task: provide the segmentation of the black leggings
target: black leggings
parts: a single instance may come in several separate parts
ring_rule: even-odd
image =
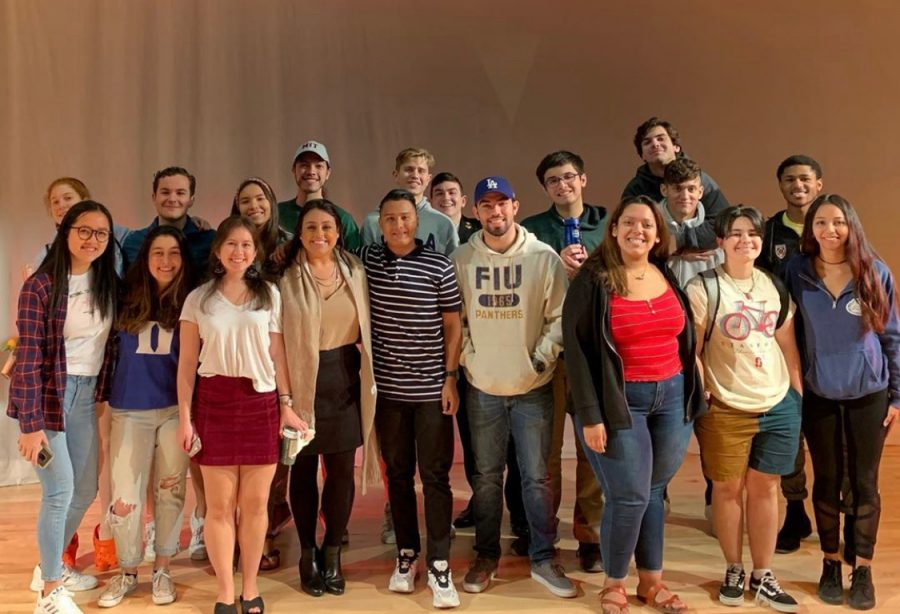
[[[878,485],[878,472],[887,430],[883,425],[889,404],[888,391],[884,390],[856,399],[845,401],[835,401],[819,397],[807,388],[803,400],[803,428],[812,461],[814,478],[812,498],[822,552],[835,555],[839,550],[840,532],[841,484],[845,473],[843,447],[846,439],[846,471],[852,496],[853,514],[856,518],[855,529],[856,555],[864,559],[873,559],[881,507]]]
[[[339,546],[350,517],[355,493],[354,471],[355,449],[350,451],[322,455],[325,472],[324,484],[322,491],[322,513],[326,529],[322,546]],[[291,509],[297,530],[301,548],[316,548],[316,533],[319,509],[318,475],[319,455],[312,454],[298,456],[291,470],[289,491]]]

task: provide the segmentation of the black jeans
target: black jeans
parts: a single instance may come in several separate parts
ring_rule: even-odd
[[[846,439],[846,474],[849,479],[855,525],[856,555],[864,559],[872,559],[875,546],[881,507],[878,485],[878,472],[887,430],[883,425],[889,404],[888,390],[884,390],[856,399],[845,401],[835,401],[819,397],[807,388],[803,400],[803,428],[813,465],[814,478],[812,498],[822,552],[833,554],[838,552],[840,535],[841,484],[845,474],[843,444]]]
[[[514,442],[510,437],[507,459],[507,472],[504,484],[504,495],[511,522],[513,533],[518,536],[529,533],[522,495],[521,475],[519,471]],[[456,417],[460,441],[463,452],[464,473],[467,481],[474,494],[474,475],[476,471],[467,411],[467,393],[468,383],[460,369],[460,376],[458,382],[458,391],[460,403]]]
[[[454,444],[453,421],[451,416],[442,413],[440,401],[422,402],[406,402],[379,398],[376,407],[375,425],[385,466],[388,485],[388,494],[398,550],[410,549],[417,553],[421,550],[415,489],[415,476],[417,461],[424,497],[427,540],[426,560],[430,566],[435,560],[449,560],[450,532],[452,517],[452,495],[449,478],[449,472],[453,462]]]
[[[354,471],[355,449],[347,451],[321,455],[325,471],[324,485],[322,491],[322,513],[326,529],[322,546],[339,546],[349,520],[355,495]],[[295,463],[291,468],[289,490],[290,504],[300,543],[301,548],[316,548],[316,533],[319,511],[318,471],[319,463],[319,455],[312,454],[306,455],[297,455]]]

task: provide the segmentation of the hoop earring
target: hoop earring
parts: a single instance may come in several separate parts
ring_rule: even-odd
[[[214,276],[219,277],[223,276],[225,272],[224,266],[220,259],[216,256],[216,261],[212,271]]]
[[[260,279],[260,271],[256,262],[246,269],[243,279],[253,281]]]

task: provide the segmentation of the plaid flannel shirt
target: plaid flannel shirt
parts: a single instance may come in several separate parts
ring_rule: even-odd
[[[31,277],[23,284],[18,303],[17,323],[19,341],[16,352],[16,364],[11,379],[7,415],[18,420],[22,433],[28,433],[43,430],[64,431],[64,421],[62,407],[67,379],[64,331],[68,300],[63,300],[54,314],[48,313],[52,284],[49,275],[42,273]],[[95,396],[99,400],[101,390],[108,386],[111,368],[110,355],[106,352],[98,379]]]

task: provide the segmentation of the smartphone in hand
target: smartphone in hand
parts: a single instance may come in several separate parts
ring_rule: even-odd
[[[202,447],[201,440],[195,431],[192,437],[191,444],[188,454],[189,457],[193,457],[201,451]]]
[[[53,460],[53,454],[50,448],[46,444],[42,443],[41,449],[37,457],[37,466],[42,468],[46,468]]]

